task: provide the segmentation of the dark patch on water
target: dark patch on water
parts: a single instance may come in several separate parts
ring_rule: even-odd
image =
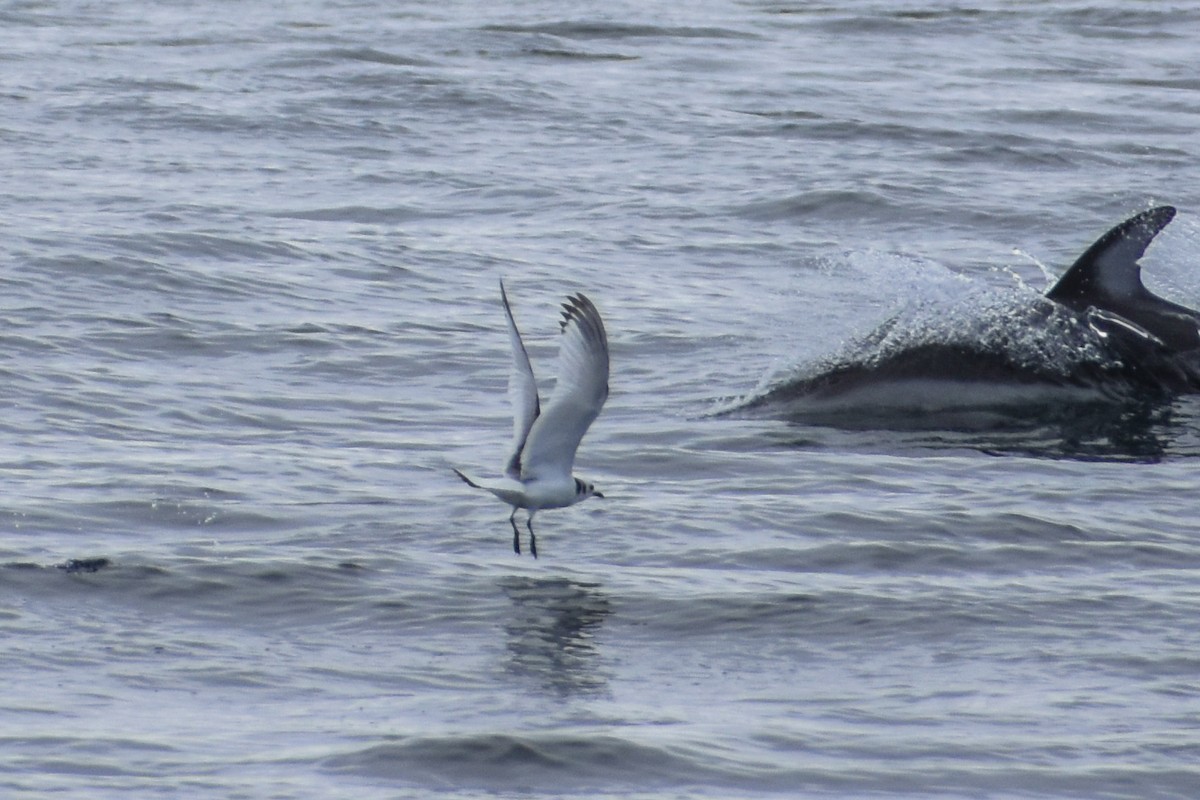
[[[102,557],[89,558],[72,559],[57,565],[57,568],[70,574],[79,573],[94,573],[111,565],[110,559]]]

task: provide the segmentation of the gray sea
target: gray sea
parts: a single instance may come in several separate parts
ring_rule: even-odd
[[[1157,203],[1180,208],[1142,263],[1149,286],[1177,302],[1200,307],[1200,6],[1191,2],[980,0],[701,0],[691,3],[471,2],[102,3],[35,0],[0,3],[0,796],[7,798],[1193,798],[1200,795],[1200,399],[1184,397],[1126,417],[957,426],[930,417],[912,429],[716,414],[846,345],[894,313],[915,308],[942,325],[1042,289],[1110,226]],[[450,468],[498,473],[511,435],[501,275],[540,379],[552,385],[559,302],[584,290],[604,314],[612,350],[611,396],[575,464],[607,497],[537,516],[540,560],[513,554],[506,506],[459,483]]]

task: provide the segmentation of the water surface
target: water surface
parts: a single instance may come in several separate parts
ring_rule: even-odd
[[[1200,589],[1195,504],[1198,405],[1186,397],[1134,420],[1069,419],[1000,431],[947,424],[908,430],[724,418],[710,414],[915,305],[969,312],[1017,286],[1039,291],[1110,225],[1157,202],[1181,209],[1143,262],[1153,290],[1200,307],[1198,12],[1187,4],[712,2],[680,6],[476,3],[97,6],[78,2],[17,3],[0,8],[1,387],[0,613],[7,690],[0,701],[0,785],[7,796],[372,797],[1192,797],[1200,780]],[[503,274],[540,378],[552,378],[558,302],[582,289],[605,314],[613,355],[612,395],[576,464],[610,498],[539,516],[540,561],[513,556],[505,507],[462,486],[449,469],[498,470],[508,438],[507,346],[496,281]]]

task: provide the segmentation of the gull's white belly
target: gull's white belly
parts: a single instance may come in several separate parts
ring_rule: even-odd
[[[508,504],[521,508],[532,510],[562,508],[575,504],[580,499],[573,478],[564,480],[538,480],[523,482],[509,479],[484,484],[483,487]]]
[[[564,481],[532,481],[525,484],[525,502],[522,507],[542,509],[563,508],[574,504],[580,499],[573,479],[569,478]]]

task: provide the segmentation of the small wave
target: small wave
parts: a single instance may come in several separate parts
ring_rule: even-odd
[[[730,211],[748,219],[759,221],[769,221],[795,219],[817,219],[828,220],[861,219],[868,216],[887,217],[893,215],[896,207],[880,192],[861,190],[842,190],[832,189],[811,191],[784,197],[753,201]]]
[[[536,47],[525,50],[530,55],[554,59],[558,59],[566,61],[631,61],[638,60],[638,56],[619,53],[607,53],[603,52],[597,53],[563,48],[543,47]]]
[[[487,25],[481,28],[485,31],[505,33],[528,33],[547,34],[572,39],[619,39],[642,38],[729,39],[759,39],[758,35],[744,31],[714,27],[664,26],[630,23],[622,23],[598,21],[561,21],[529,25],[513,25],[507,24]]]
[[[614,790],[637,788],[704,786],[752,786],[775,782],[772,769],[722,758],[706,748],[651,745],[607,734],[573,733],[484,733],[437,736],[412,736],[327,758],[323,766],[334,772],[412,785],[451,789],[475,788],[497,791]]]
[[[366,224],[394,224],[423,218],[429,215],[415,208],[406,206],[376,207],[354,205],[333,207],[275,211],[268,216],[311,221],[332,222],[350,222]]]
[[[212,259],[222,261],[256,260],[260,261],[301,259],[307,255],[303,249],[291,243],[278,240],[259,240],[201,231],[141,231],[133,234],[102,234],[94,237],[105,249],[122,253],[133,253],[154,258],[168,258],[175,261],[195,259]]]
[[[6,583],[18,586],[25,595],[57,600],[64,596],[88,596],[118,606],[151,609],[157,614],[169,614],[196,620],[209,620],[270,628],[283,623],[326,625],[338,620],[338,611],[360,602],[367,606],[373,574],[347,562],[316,564],[268,561],[254,558],[230,558],[220,561],[177,559],[168,567],[137,556],[114,551],[103,555],[83,554],[52,564],[12,562],[0,565]],[[93,565],[96,569],[70,568],[76,565]]]
[[[327,51],[326,55],[335,60],[345,60],[366,62],[391,66],[406,66],[425,67],[434,66],[433,62],[420,58],[387,52],[368,47],[359,48],[340,48]]]

